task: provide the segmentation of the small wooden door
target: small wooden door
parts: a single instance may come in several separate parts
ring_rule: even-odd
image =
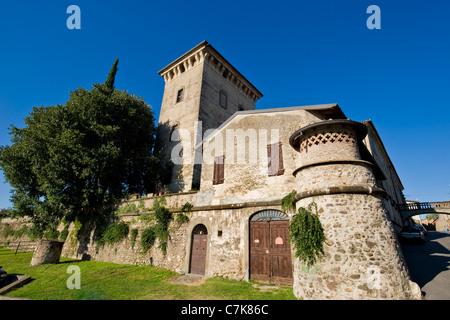
[[[207,240],[207,231],[205,225],[197,225],[194,229],[192,235],[191,255],[190,264],[190,273],[199,274],[204,275],[205,273],[206,262]]]
[[[267,283],[272,283],[282,285],[292,285],[293,280],[292,269],[291,249],[289,242],[289,221],[250,221],[250,278],[259,281]]]

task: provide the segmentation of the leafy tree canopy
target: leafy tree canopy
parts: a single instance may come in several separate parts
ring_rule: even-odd
[[[113,88],[118,61],[117,58],[104,84],[94,84],[91,90],[80,88],[70,93],[70,97],[66,104],[46,107],[34,107],[32,112],[25,119],[26,126],[22,129],[10,126],[11,146],[0,146],[0,166],[3,170],[6,179],[12,187],[12,196],[13,208],[16,213],[32,217],[36,225],[42,230],[63,220],[70,221],[87,219],[129,194],[150,192],[154,189],[158,162],[153,153],[155,134],[154,116],[150,106],[145,103],[143,99]]]

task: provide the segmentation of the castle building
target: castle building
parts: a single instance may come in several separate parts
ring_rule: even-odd
[[[263,95],[217,51],[208,42],[204,41],[158,72],[166,81],[160,116],[158,137],[159,145],[164,146],[165,165],[171,167],[172,172],[167,186],[174,193],[173,198],[188,197],[194,206],[190,222],[184,233],[180,232],[181,252],[171,258],[178,261],[176,269],[182,272],[224,276],[237,279],[249,279],[293,286],[295,295],[302,298],[411,298],[414,285],[410,280],[395,233],[404,225],[398,207],[405,203],[402,184],[372,121],[366,120],[361,122],[349,120],[337,103],[318,105],[255,110],[255,103]],[[309,270],[294,258],[289,240],[289,222],[294,212],[282,212],[281,199],[294,190],[297,209],[316,202],[327,240],[324,257],[314,270]]]
[[[151,249],[144,251],[137,245],[149,221],[139,219],[142,212],[121,213],[120,219],[138,232],[113,247],[95,245],[93,231],[74,248],[69,242],[64,245],[63,255],[118,263],[149,264],[182,273],[224,277],[244,281],[250,280],[292,286],[295,296],[306,299],[420,299],[420,289],[411,281],[396,235],[404,223],[398,207],[406,202],[402,194],[403,186],[372,121],[350,121],[337,103],[256,110],[255,103],[263,94],[205,40],[158,72],[165,82],[157,135],[158,151],[164,156],[162,166],[171,170],[167,183],[166,207],[176,215],[189,203],[189,220],[182,223],[172,222],[166,250],[162,253],[157,240]],[[296,258],[290,240],[290,222],[298,209],[307,207],[315,203],[326,240],[323,257],[311,267]],[[156,195],[121,203],[124,207],[135,202],[136,208],[152,209]],[[293,202],[296,210],[283,210],[282,199],[289,194],[294,195]]]

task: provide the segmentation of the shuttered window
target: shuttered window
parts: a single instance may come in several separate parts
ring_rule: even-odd
[[[224,160],[225,156],[219,156],[214,158],[214,169],[213,180],[213,184],[220,184],[224,182]]]
[[[268,175],[270,176],[283,175],[285,170],[284,169],[282,153],[282,146],[280,141],[279,143],[271,144],[267,146],[268,158]]]

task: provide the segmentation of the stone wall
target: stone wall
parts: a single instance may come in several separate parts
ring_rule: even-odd
[[[297,208],[306,207],[312,202],[317,203],[319,215],[326,236],[325,253],[323,259],[319,260],[314,267],[309,270],[300,262],[296,259],[294,270],[294,293],[297,297],[305,299],[408,299],[413,298],[410,286],[408,271],[391,222],[387,218],[387,213],[381,199],[371,195],[357,194],[336,194],[319,196],[302,199],[297,204]]]
[[[199,224],[205,225],[208,233],[207,239],[208,243],[206,258],[206,276],[221,276],[238,280],[249,280],[249,246],[248,242],[250,217],[257,212],[266,209],[281,209],[278,201],[265,203],[252,203],[236,205],[212,206],[196,207],[189,215],[189,222],[182,224],[172,222],[169,228],[171,232],[166,255],[164,255],[158,247],[159,244],[157,240],[150,251],[144,252],[140,246],[140,239],[142,231],[149,225],[139,218],[143,213],[129,213],[120,215],[120,220],[129,223],[129,229],[138,229],[138,235],[132,247],[130,232],[127,238],[116,244],[100,246],[95,242],[95,229],[87,226],[81,230],[76,238],[73,237],[73,225],[70,226],[70,232],[63,249],[63,256],[72,257],[78,259],[96,260],[120,263],[144,265],[152,265],[169,269],[181,273],[188,273],[190,265],[191,242],[193,229]],[[176,203],[177,194],[166,197],[169,202]],[[182,200],[178,199],[178,203],[185,200],[185,195],[181,194]],[[174,213],[179,212],[179,209],[171,208]],[[196,196],[193,192],[190,196]]]

